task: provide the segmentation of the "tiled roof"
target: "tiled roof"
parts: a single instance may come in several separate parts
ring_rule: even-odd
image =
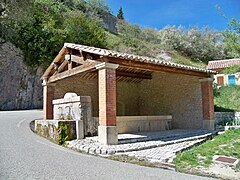
[[[240,65],[240,59],[228,59],[224,60],[219,60],[213,61],[209,61],[207,68],[207,69],[212,70],[218,69],[222,69],[235,65]]]
[[[151,64],[161,65],[163,66],[175,68],[188,70],[192,71],[208,73],[215,74],[216,72],[214,71],[200,68],[189,66],[179,64],[170,62],[167,62],[161,59],[158,59],[141,56],[134,55],[132,54],[122,53],[110,50],[93,47],[82,45],[69,43],[65,43],[64,46],[65,47],[94,54],[107,57],[119,58],[120,59],[130,60],[148,63]]]

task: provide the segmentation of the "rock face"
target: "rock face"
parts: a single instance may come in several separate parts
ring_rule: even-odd
[[[108,31],[115,34],[117,33],[117,24],[118,18],[113,15],[109,13],[104,13],[102,17],[103,23],[103,27]]]
[[[43,72],[43,70],[39,68],[36,72],[31,71],[23,62],[23,55],[20,49],[16,48],[13,44],[7,42],[0,44],[0,110],[28,109],[42,108],[42,87],[40,78]]]

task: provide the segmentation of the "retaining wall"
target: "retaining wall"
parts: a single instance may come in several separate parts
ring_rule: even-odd
[[[218,123],[222,121],[229,121],[237,119],[240,119],[240,112],[215,112],[215,122]]]

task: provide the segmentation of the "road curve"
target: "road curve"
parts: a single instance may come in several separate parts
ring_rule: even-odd
[[[54,144],[47,140],[34,134],[29,127],[29,123],[34,119],[42,118],[42,111],[38,110],[30,110],[28,111],[0,111],[0,180],[11,179],[23,180],[32,179],[46,179],[51,180],[68,179],[72,180],[77,179],[81,180],[82,179],[86,180],[91,179],[105,179],[122,179],[126,180],[133,179],[141,180],[154,179],[162,179],[166,180],[171,179],[176,180],[185,179],[183,180],[206,179],[206,178],[174,172],[157,168],[144,167],[110,160],[99,157],[79,153]]]

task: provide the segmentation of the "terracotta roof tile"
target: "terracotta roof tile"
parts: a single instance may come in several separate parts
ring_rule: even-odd
[[[213,61],[209,61],[207,68],[207,69],[212,70],[218,69],[222,69],[235,65],[240,65],[240,59],[228,59],[224,60],[219,60]]]
[[[122,53],[110,50],[98,48],[82,45],[69,43],[65,43],[64,46],[65,47],[70,48],[95,54],[102,56],[119,58],[121,59],[125,59],[143,62],[153,64],[160,65],[177,68],[194,71],[208,73],[214,74],[217,72],[210,70],[205,69],[189,66],[183,65],[165,61],[162,59],[158,59],[141,56],[134,55],[132,54]]]

